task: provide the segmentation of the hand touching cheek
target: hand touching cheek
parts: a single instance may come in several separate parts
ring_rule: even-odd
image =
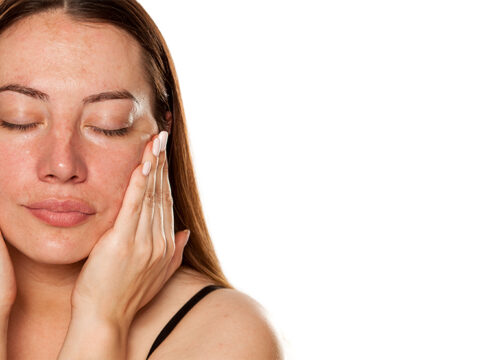
[[[168,176],[168,167],[165,151],[168,133],[164,131],[145,147],[142,162],[133,172],[120,209],[114,225],[102,235],[91,252],[79,276],[72,295],[73,314],[82,314],[114,323],[122,327],[128,327],[139,309],[148,303],[160,290],[181,264],[183,251],[189,236],[188,230],[174,234],[173,213],[173,205]]]

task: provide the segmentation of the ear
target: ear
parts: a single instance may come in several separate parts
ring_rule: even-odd
[[[167,111],[165,116],[166,122],[166,130],[169,134],[170,135],[172,129],[173,119],[172,113],[169,111]]]

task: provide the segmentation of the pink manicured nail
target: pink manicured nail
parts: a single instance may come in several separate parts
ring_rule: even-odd
[[[155,156],[159,156],[160,148],[160,140],[158,136],[154,141],[153,146],[153,147],[152,151]]]
[[[166,147],[167,140],[168,136],[168,132],[164,131],[162,131],[159,136],[161,140],[161,151],[165,151]]]
[[[147,176],[149,173],[151,169],[151,163],[150,161],[146,161],[143,166],[142,172],[144,176]]]

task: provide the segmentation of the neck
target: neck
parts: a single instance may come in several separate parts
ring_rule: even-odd
[[[49,264],[37,262],[21,253],[15,248],[6,242],[12,262],[16,279],[17,293],[15,302],[12,309],[12,315],[20,316],[26,319],[34,320],[69,323],[71,316],[71,295],[78,276],[86,259],[73,264]]]

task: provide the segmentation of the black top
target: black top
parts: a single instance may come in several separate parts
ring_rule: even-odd
[[[208,285],[202,289],[191,298],[171,319],[165,326],[161,331],[155,340],[147,356],[146,360],[150,357],[153,352],[173,330],[176,326],[189,311],[202,299],[211,292],[219,288],[222,288],[222,286],[212,285]]]

